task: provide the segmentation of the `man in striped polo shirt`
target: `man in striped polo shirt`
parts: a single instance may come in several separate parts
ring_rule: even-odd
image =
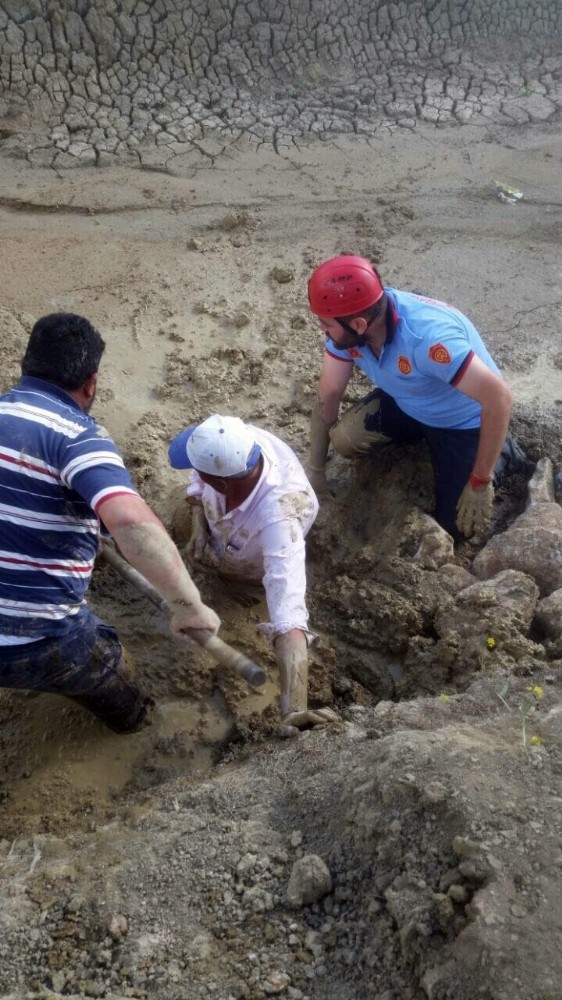
[[[99,364],[106,344],[88,320],[74,314],[58,313],[41,318],[33,328],[22,363],[21,383],[0,398],[0,687],[38,690],[65,695],[89,709],[115,732],[133,732],[142,725],[150,700],[141,691],[126,668],[116,630],[98,619],[89,609],[85,600],[99,543],[101,521],[129,562],[150,581],[171,608],[170,628],[174,635],[188,639],[191,628],[216,633],[220,623],[213,610],[203,604],[178,552],[159,519],[138,494],[112,439],[88,413],[95,398]]]

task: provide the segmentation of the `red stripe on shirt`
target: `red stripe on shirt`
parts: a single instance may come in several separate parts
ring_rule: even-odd
[[[63,573],[68,572],[89,573],[92,568],[92,564],[86,565],[66,565],[54,564],[24,560],[11,557],[0,556],[0,563],[7,563],[24,566],[31,569],[57,570]]]
[[[130,489],[119,489],[117,488],[111,492],[105,495],[96,505],[94,510],[97,515],[100,508],[106,500],[112,499],[117,496],[121,495],[128,496],[138,499],[140,495],[131,491]]]
[[[349,363],[353,364],[354,363],[352,359],[340,358],[342,357],[337,356],[331,352],[328,348],[325,348],[326,352],[328,355],[336,360],[341,361],[345,363]]]
[[[60,476],[43,467],[38,466],[22,459],[16,459],[10,456],[0,452],[0,460],[13,464],[50,477],[60,483]]]
[[[470,363],[474,356],[474,352],[475,351],[471,350],[462,363],[460,367],[456,372],[450,383],[451,386],[455,387],[462,378],[466,371]]]

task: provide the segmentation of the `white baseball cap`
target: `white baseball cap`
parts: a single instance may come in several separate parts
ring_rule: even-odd
[[[193,425],[182,431],[172,440],[168,450],[169,461],[172,467],[178,469],[192,468],[207,474],[226,478],[243,474],[253,468],[261,456],[261,450],[248,426],[240,418],[214,414],[198,425]]]

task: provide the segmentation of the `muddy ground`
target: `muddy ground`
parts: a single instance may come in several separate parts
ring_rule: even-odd
[[[460,625],[456,594],[476,579],[468,575],[479,546],[466,544],[445,560],[418,556],[433,498],[426,454],[392,449],[354,466],[333,458],[329,466],[335,497],[325,503],[309,540],[310,611],[318,642],[312,654],[311,703],[332,705],[342,717],[338,726],[284,743],[275,736],[277,682],[271,650],[254,629],[265,607],[241,608],[202,577],[197,582],[223,619],[222,635],[268,669],[266,692],[256,693],[217,669],[203,653],[172,642],[162,615],[105,566],[97,568],[91,594],[93,609],[116,625],[158,707],[153,727],[132,737],[115,737],[63,699],[4,692],[0,698],[0,986],[3,997],[95,996],[177,1000],[288,997],[298,1000],[560,1000],[561,752],[562,648],[539,631],[531,612],[502,616],[480,592]],[[172,516],[182,492],[182,476],[167,467],[166,444],[181,427],[216,412],[237,414],[284,437],[303,458],[323,343],[306,307],[306,278],[316,263],[337,252],[361,253],[376,261],[387,284],[426,292],[459,305],[478,325],[515,392],[514,428],[533,461],[546,456],[561,470],[562,358],[560,343],[560,141],[553,127],[424,128],[365,139],[306,142],[281,154],[239,140],[215,157],[211,135],[204,152],[169,172],[115,168],[54,172],[4,157],[0,171],[2,389],[13,383],[30,324],[56,308],[84,313],[108,341],[95,413],[119,443],[139,490],[183,541]],[[332,876],[305,903],[289,905],[286,894],[293,864],[319,854]],[[513,477],[498,499],[495,531],[504,530],[526,507],[527,482]],[[499,200],[495,180],[524,191],[517,205]],[[367,391],[359,374],[351,381],[350,401]]]

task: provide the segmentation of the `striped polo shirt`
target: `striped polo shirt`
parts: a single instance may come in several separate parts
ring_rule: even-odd
[[[138,495],[115,445],[102,426],[82,410],[68,393],[47,381],[24,376],[17,387],[0,397],[0,646],[64,634],[75,624],[85,601],[99,541],[98,510],[103,501],[118,494]]]

